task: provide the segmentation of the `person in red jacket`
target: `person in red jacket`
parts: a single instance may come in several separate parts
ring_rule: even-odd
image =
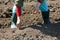
[[[21,13],[21,8],[22,10],[24,0],[16,0],[14,6],[13,7],[12,14],[13,12],[12,17],[12,21],[11,28],[17,28],[18,27],[19,28],[20,27],[20,23]]]

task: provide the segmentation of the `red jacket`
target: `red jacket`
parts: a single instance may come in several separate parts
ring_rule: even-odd
[[[38,0],[39,3],[42,3],[44,1],[42,0]]]
[[[40,2],[40,0],[37,1]]]

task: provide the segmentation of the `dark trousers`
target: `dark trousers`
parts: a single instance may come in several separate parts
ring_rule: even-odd
[[[12,22],[16,24],[17,20],[17,18],[16,13],[14,14],[12,14]]]
[[[42,16],[45,24],[46,24],[50,23],[49,12],[51,11],[47,10],[49,11],[42,11]]]

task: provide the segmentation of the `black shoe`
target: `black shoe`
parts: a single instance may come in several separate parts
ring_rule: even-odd
[[[49,11],[45,11],[47,12],[42,12],[42,16],[44,21],[44,24],[51,24],[49,16]]]
[[[49,21],[45,22],[43,23],[45,24],[51,24],[51,22]]]

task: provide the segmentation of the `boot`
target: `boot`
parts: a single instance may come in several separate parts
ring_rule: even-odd
[[[12,17],[12,21],[11,28],[16,28],[16,24],[17,20],[16,14],[13,14]]]
[[[13,14],[12,21],[16,26],[17,18],[16,14]]]
[[[16,25],[17,20],[16,11],[16,7],[14,5],[12,12],[12,21],[11,28],[17,28]]]
[[[49,17],[49,11],[47,12],[42,12],[42,16],[44,21],[44,24],[51,24]]]

